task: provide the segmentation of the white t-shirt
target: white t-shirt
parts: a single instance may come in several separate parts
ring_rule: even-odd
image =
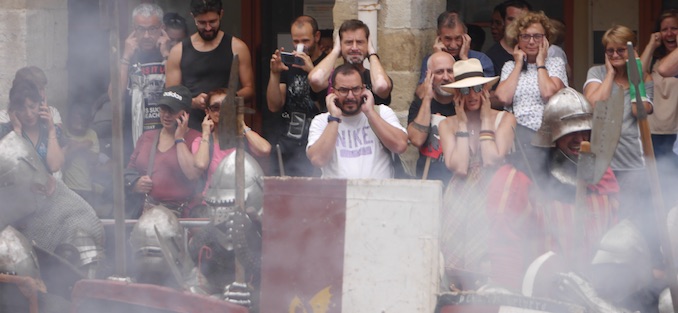
[[[380,141],[371,128],[365,114],[361,112],[354,116],[341,116],[342,121],[339,125],[336,146],[331,160],[325,167],[321,168],[323,178],[363,178],[384,179],[393,178],[394,172],[391,153]],[[314,117],[310,126],[307,149],[318,140],[328,124],[327,119],[330,113],[322,113]],[[391,125],[406,133],[393,110],[382,104],[379,109],[380,117]]]

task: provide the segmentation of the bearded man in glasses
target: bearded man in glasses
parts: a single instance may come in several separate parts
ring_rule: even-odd
[[[165,31],[162,21],[164,11],[156,4],[143,3],[137,6],[132,12],[133,20],[133,30],[125,41],[125,45],[120,62],[120,86],[127,86],[126,102],[124,120],[125,125],[123,129],[130,130],[125,135],[125,150],[130,153],[139,138],[144,131],[162,128],[160,119],[158,101],[162,94],[163,87],[165,83],[165,61],[169,54],[171,46],[169,37]]]
[[[358,67],[352,64],[343,64],[335,69],[331,79],[333,92],[327,95],[326,100],[328,112],[317,115],[311,122],[307,148],[307,155],[313,165],[322,169],[322,177],[333,178],[368,178],[383,179],[394,178],[394,169],[392,163],[392,153],[402,154],[407,147],[407,132],[400,124],[393,110],[384,105],[375,105],[374,96],[370,90],[366,89]]]

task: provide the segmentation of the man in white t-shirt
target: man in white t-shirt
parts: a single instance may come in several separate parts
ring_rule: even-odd
[[[326,100],[328,112],[317,115],[311,122],[307,148],[307,155],[313,165],[322,169],[322,178],[373,178],[378,179],[393,178],[394,172],[391,153],[403,153],[407,147],[407,132],[400,124],[394,112],[384,104],[375,106],[373,93],[366,89],[358,68],[354,65],[348,63],[337,67],[332,75],[332,92],[327,95]]]

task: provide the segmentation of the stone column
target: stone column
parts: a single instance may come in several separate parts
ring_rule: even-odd
[[[404,111],[409,109],[419,77],[420,66],[423,57],[431,52],[431,48],[436,35],[436,17],[445,10],[446,2],[442,0],[423,1],[419,0],[378,0],[381,8],[378,13],[377,22],[378,26],[377,30],[370,29],[371,33],[377,33],[378,45],[377,49],[381,62],[388,74],[393,79],[394,89],[393,87],[391,108],[397,111]],[[358,17],[358,0],[336,0],[333,15],[336,30],[344,20]]]
[[[0,2],[0,69],[0,108],[6,108],[9,100],[9,92],[14,75],[19,68],[29,65],[37,66],[44,70],[48,78],[47,97],[49,104],[57,107],[64,118],[66,106],[68,89],[67,72],[66,68],[68,43],[68,15],[67,0],[5,0]]]

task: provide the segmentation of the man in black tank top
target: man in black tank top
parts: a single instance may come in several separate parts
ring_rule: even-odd
[[[237,91],[237,95],[245,98],[246,103],[254,97],[254,77],[249,49],[243,41],[220,30],[220,23],[223,13],[221,0],[191,0],[191,12],[196,24],[197,32],[172,48],[167,62],[166,79],[166,86],[184,85],[190,89],[193,98],[188,127],[200,131],[202,122],[205,117],[205,110],[207,93],[215,89],[228,87],[231,63],[234,54],[238,54],[240,63],[239,70],[240,84],[241,88]]]
[[[382,104],[389,105],[391,101],[391,92],[393,88],[392,80],[386,73],[374,48],[369,40],[369,27],[360,20],[353,19],[344,21],[339,30],[339,37],[335,40],[333,49],[308,75],[311,87],[314,92],[318,92],[331,86],[329,79],[333,71],[335,62],[340,56],[344,59],[344,63],[354,64],[359,68],[367,89],[371,90],[374,96],[376,104]],[[363,62],[366,58],[370,63],[370,70],[364,68]]]

